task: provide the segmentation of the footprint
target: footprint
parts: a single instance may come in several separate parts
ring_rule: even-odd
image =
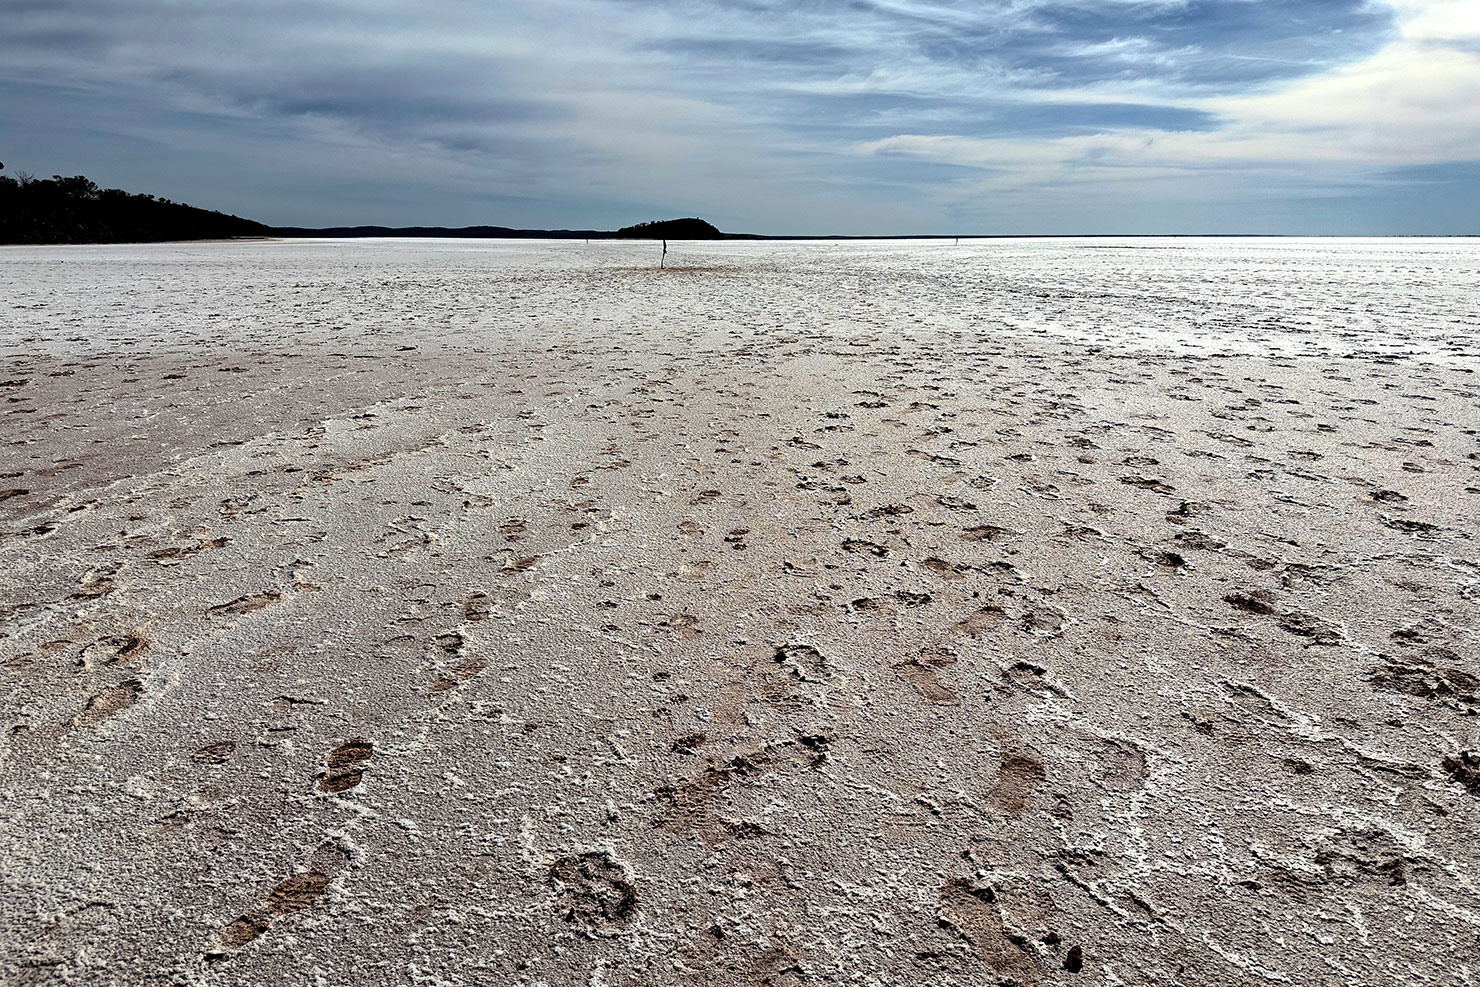
[[[673,752],[691,755],[707,742],[707,735],[703,733],[692,733],[679,737],[672,741],[670,748]]]
[[[967,571],[966,567],[951,563],[937,557],[931,557],[923,560],[922,565],[934,572],[942,578],[951,581],[964,579]]]
[[[219,538],[203,541],[191,546],[171,547],[148,552],[146,557],[162,564],[190,557],[203,551],[225,547],[232,541],[224,536]]]
[[[277,885],[269,893],[267,906],[276,915],[285,915],[295,913],[310,907],[317,898],[327,889],[330,879],[327,875],[317,871],[308,871],[289,878]]]
[[[475,592],[467,596],[462,604],[464,616],[468,621],[477,622],[488,619],[491,613],[491,598],[487,593]]]
[[[954,467],[965,466],[964,462],[956,458],[919,449],[906,449],[905,454],[915,458],[945,466]]]
[[[1276,612],[1272,604],[1274,599],[1273,594],[1262,590],[1255,590],[1248,592],[1236,592],[1225,595],[1223,599],[1232,606],[1243,611],[1259,615],[1272,615]]]
[[[487,669],[487,662],[478,657],[465,657],[451,668],[452,674],[461,680],[473,677]]]
[[[1344,636],[1339,628],[1315,617],[1298,611],[1282,613],[1275,608],[1276,597],[1268,591],[1255,590],[1247,592],[1236,592],[1225,595],[1223,600],[1237,609],[1257,615],[1274,617],[1276,625],[1288,633],[1309,639],[1314,645],[1337,646],[1343,642]]]
[[[326,760],[328,770],[319,774],[316,779],[316,788],[320,793],[337,794],[357,787],[363,779],[364,769],[359,766],[373,757],[373,746],[369,742],[356,740],[341,744],[328,754]]]
[[[558,857],[548,871],[548,881],[555,891],[555,907],[560,918],[576,926],[579,932],[589,937],[617,934],[629,927],[639,915],[637,887],[628,868],[604,850]]]
[[[1018,619],[1018,625],[1022,630],[1039,636],[1052,637],[1060,637],[1068,623],[1068,617],[1056,608],[1042,605],[1037,605]]]
[[[1112,790],[1129,791],[1143,787],[1148,773],[1145,753],[1139,746],[1126,741],[1110,738],[1095,737],[1093,741],[1095,748],[1094,755],[1099,764],[1098,776],[1101,783]]]
[[[876,558],[887,558],[891,552],[887,546],[861,539],[845,539],[842,544],[842,548],[847,552],[854,553],[868,554]]]
[[[151,641],[137,629],[134,633],[100,638],[83,647],[79,657],[79,662],[83,667],[92,668],[119,666],[138,668],[139,664],[137,660],[151,648]]]
[[[1022,812],[1029,797],[1047,778],[1045,767],[1039,760],[1029,754],[1018,752],[1003,752],[998,777],[989,795],[990,801],[1003,811],[1011,815],[1017,815]]]
[[[703,636],[703,631],[698,623],[698,619],[695,615],[686,613],[678,613],[670,616],[658,625],[676,631],[683,639],[690,640]]]
[[[1020,943],[1023,938],[1008,932],[994,890],[989,886],[979,887],[966,879],[955,879],[943,885],[938,894],[938,908],[942,921],[969,942],[998,978],[1022,985],[1037,983],[1038,969],[1031,956]]]
[[[239,949],[261,936],[269,927],[271,920],[249,916],[243,916],[229,924],[221,931],[220,938],[222,945],[231,950]]]
[[[1157,565],[1174,570],[1179,570],[1186,566],[1186,559],[1179,553],[1164,550],[1160,551],[1148,548],[1139,552],[1140,557]]]
[[[783,666],[797,678],[804,681],[818,681],[830,676],[832,669],[828,662],[816,648],[806,644],[792,643],[776,648],[773,658],[775,662]]]
[[[1480,705],[1480,677],[1459,668],[1442,668],[1420,658],[1406,663],[1389,658],[1370,674],[1368,680],[1374,687],[1426,699],[1433,699],[1472,706]]]
[[[654,820],[655,827],[671,832],[694,833],[709,846],[717,846],[734,839],[753,839],[767,834],[753,823],[720,816],[724,792],[732,785],[753,780],[770,774],[818,769],[827,762],[832,736],[824,732],[797,736],[791,740],[740,753],[721,764],[712,760],[707,768],[675,785],[663,785],[654,792],[665,804]]]
[[[237,745],[234,740],[223,740],[206,745],[193,753],[192,759],[200,763],[217,764],[224,763],[234,751]]]
[[[1211,509],[1207,503],[1194,501],[1182,501],[1179,506],[1168,513],[1165,518],[1172,523],[1183,523],[1190,518],[1207,513]]]
[[[329,875],[317,870],[310,870],[289,877],[271,889],[263,907],[228,924],[220,933],[220,943],[230,950],[237,950],[255,940],[267,931],[274,919],[306,910],[323,894],[332,880]]]
[[[76,726],[92,726],[118,714],[135,705],[144,692],[142,681],[135,679],[131,679],[104,690],[91,698],[86,706],[72,721]]]
[[[264,610],[282,601],[285,596],[279,591],[269,591],[260,594],[243,596],[229,602],[208,608],[207,614],[214,616],[242,615]]]
[[[1468,751],[1461,751],[1457,754],[1444,758],[1441,766],[1451,779],[1464,787],[1473,795],[1480,797],[1480,754]]]
[[[973,638],[979,638],[1002,623],[1006,616],[1005,611],[991,604],[981,608],[954,624],[956,630],[961,633]]]
[[[1442,530],[1439,526],[1431,523],[1384,516],[1381,522],[1389,528],[1422,537],[1427,537]]]
[[[105,595],[113,590],[115,585],[112,577],[118,570],[119,566],[115,565],[88,573],[84,577],[81,588],[71,595],[71,599],[80,600],[95,599]]]
[[[1122,483],[1164,494],[1174,493],[1175,488],[1169,485],[1159,478],[1143,476],[1123,476],[1118,478]]]
[[[676,578],[688,582],[701,582],[705,580],[713,566],[712,562],[705,560],[692,563],[681,563],[677,571],[668,574],[668,578]]]
[[[938,676],[937,669],[956,664],[957,656],[950,649],[934,647],[923,649],[917,658],[894,665],[895,670],[901,679],[913,687],[928,701],[935,704],[949,706],[959,705],[960,695],[941,682]]]
[[[1314,645],[1338,646],[1344,642],[1344,635],[1339,628],[1308,614],[1296,611],[1280,615],[1276,622],[1277,626],[1288,633],[1309,639]]]

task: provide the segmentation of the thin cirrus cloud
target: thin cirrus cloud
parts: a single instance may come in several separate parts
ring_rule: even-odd
[[[1469,0],[693,0],[429,0],[414,6],[379,0],[273,0],[227,5],[198,0],[9,0],[0,45],[0,155],[12,168],[73,173],[283,224],[608,225],[664,215],[703,214],[727,228],[772,232],[1469,232],[1480,216],[1480,98],[1480,6]]]

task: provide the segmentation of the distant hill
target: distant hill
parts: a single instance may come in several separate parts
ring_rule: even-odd
[[[147,195],[133,194],[117,189],[103,189],[83,176],[38,179],[25,175],[13,178],[0,174],[0,244],[112,243],[212,239],[248,236],[272,236],[272,229],[256,222]]]
[[[686,218],[647,222],[621,228],[615,234],[616,238],[631,239],[667,239],[690,240],[723,239],[726,235],[708,222],[698,218]]]

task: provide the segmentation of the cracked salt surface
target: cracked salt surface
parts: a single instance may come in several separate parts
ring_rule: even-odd
[[[14,983],[981,984],[1468,983],[1477,977],[1480,669],[1475,664],[1480,433],[1475,336],[1480,246],[1465,240],[1181,240],[675,244],[663,273],[643,243],[342,241],[3,249],[0,363],[0,658],[7,680],[0,786],[0,970]]]

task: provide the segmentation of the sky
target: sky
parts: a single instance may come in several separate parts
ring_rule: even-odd
[[[609,228],[643,220],[698,215],[728,231],[779,234],[1263,233],[1361,235],[1480,233],[1480,0],[417,0],[0,0],[0,158],[9,173],[86,175],[103,185],[159,195],[279,225],[496,225],[543,228]]]

